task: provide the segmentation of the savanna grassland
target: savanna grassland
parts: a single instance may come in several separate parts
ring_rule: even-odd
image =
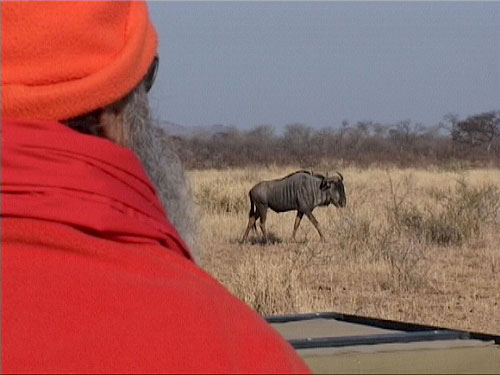
[[[491,333],[500,334],[500,169],[445,170],[431,167],[426,169],[342,168],[347,198],[347,208],[319,207],[314,212],[328,240],[322,243],[312,224],[305,217],[298,231],[296,243],[290,240],[295,213],[268,213],[267,224],[270,240],[265,245],[261,240],[261,233],[251,232],[248,243],[242,244],[240,240],[248,222],[249,201],[248,190],[261,180],[281,177],[300,168],[296,166],[284,167],[271,166],[265,168],[253,167],[218,170],[190,170],[188,176],[197,205],[202,266],[232,292],[263,315],[273,314],[332,311]],[[319,167],[314,172],[326,173],[326,169]]]

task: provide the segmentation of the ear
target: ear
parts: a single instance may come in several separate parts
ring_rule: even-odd
[[[102,129],[104,137],[119,145],[124,146],[127,144],[127,140],[126,133],[123,127],[123,118],[121,113],[108,109],[102,112],[99,117],[99,123]]]
[[[128,140],[129,130],[124,128],[123,115],[127,103],[125,98],[101,110],[98,118],[104,137],[121,146],[127,146],[129,139]]]

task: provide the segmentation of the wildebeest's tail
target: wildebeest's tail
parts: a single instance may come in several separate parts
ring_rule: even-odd
[[[255,206],[253,201],[250,195],[250,203],[251,205],[249,214],[249,218],[254,217],[255,217]],[[256,232],[256,219],[253,223],[253,228]]]

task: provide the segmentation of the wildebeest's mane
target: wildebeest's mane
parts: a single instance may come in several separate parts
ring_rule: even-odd
[[[308,170],[298,170],[294,172],[293,172],[282,178],[280,179],[282,180],[290,177],[296,174],[303,173],[309,174],[309,175],[323,179],[326,177],[320,174],[314,173],[312,171]]]

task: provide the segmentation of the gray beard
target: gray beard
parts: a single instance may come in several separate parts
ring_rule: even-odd
[[[199,262],[199,254],[196,242],[196,234],[197,226],[192,195],[186,180],[184,170],[171,142],[157,123],[151,118],[148,100],[144,87],[141,85],[129,95],[129,100],[124,110],[123,121],[124,130],[128,133],[127,146],[134,151],[142,163],[145,170],[157,191],[158,197],[166,212],[167,216],[188,246],[195,260]]]

